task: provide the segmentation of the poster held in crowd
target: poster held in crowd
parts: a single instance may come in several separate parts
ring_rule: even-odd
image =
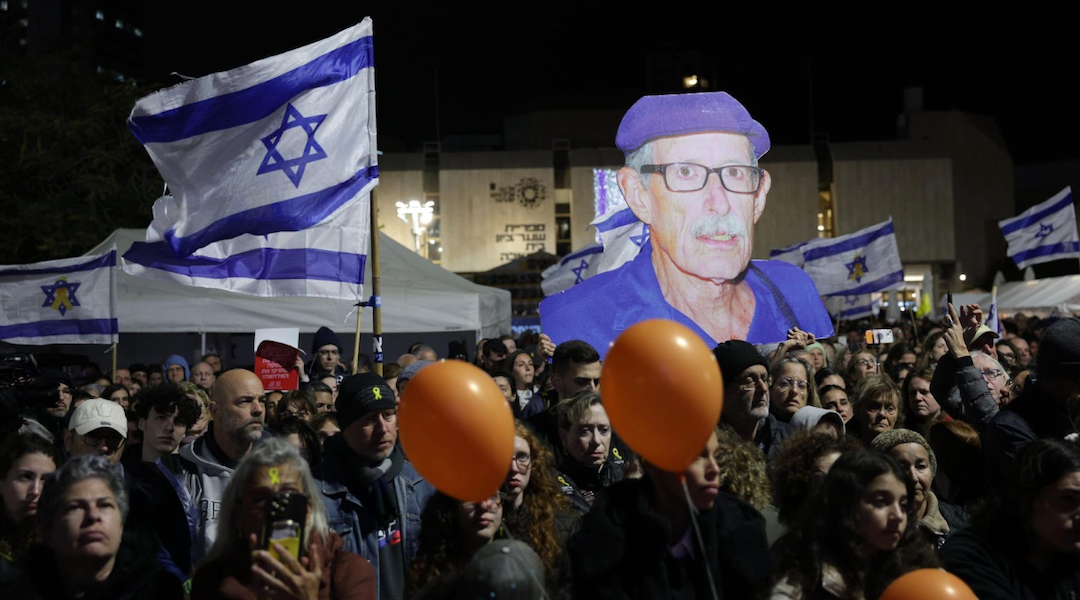
[[[298,346],[299,336],[299,328],[276,328],[272,329],[255,329],[255,372],[266,391],[287,391],[299,389],[299,373],[296,364],[301,351]]]
[[[754,228],[764,211],[772,176],[757,163],[770,147],[769,134],[736,99],[723,92],[706,93],[644,96],[628,110],[619,127],[615,141],[626,157],[626,165],[615,174],[632,222],[616,224],[623,228],[640,222],[640,250],[632,259],[612,271],[603,272],[541,302],[540,313],[543,330],[556,344],[572,339],[586,340],[604,357],[616,336],[637,322],[655,318],[669,319],[690,328],[712,348],[719,341],[742,339],[755,343],[781,342],[793,326],[825,338],[833,335],[833,324],[813,283],[801,269],[781,261],[751,261]]]

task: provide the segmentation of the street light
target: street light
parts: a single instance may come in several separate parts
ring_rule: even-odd
[[[419,254],[420,252],[420,236],[426,232],[426,226],[432,222],[434,209],[434,202],[430,200],[422,204],[417,200],[410,200],[407,204],[402,202],[396,202],[397,213],[400,218],[407,223],[411,221],[415,250]]]

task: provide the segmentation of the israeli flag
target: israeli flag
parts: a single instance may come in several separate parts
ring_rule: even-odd
[[[784,261],[799,267],[803,267],[805,262],[803,254],[803,249],[810,241],[802,242],[778,249],[774,249],[770,251],[770,259]]]
[[[850,234],[834,238],[823,238],[809,242],[803,247],[804,269],[814,282],[820,294],[827,296],[838,295],[850,296],[861,295],[883,290],[903,280],[903,271],[891,217],[887,221]]]
[[[618,185],[616,175],[618,170],[606,169],[594,169],[594,207],[596,216],[591,223],[597,230],[597,237],[604,250],[600,257],[596,272],[601,273],[614,270],[634,259],[649,240],[649,227],[639,219],[629,208]]]
[[[50,261],[21,265],[0,265],[0,340],[15,344],[39,345],[61,343],[98,344],[111,344],[117,342],[118,324],[116,313],[115,272],[117,256],[114,248],[108,254]]]
[[[603,248],[600,244],[591,244],[584,248],[568,255],[557,263],[549,267],[542,272],[541,286],[545,297],[566,290],[596,274]]]
[[[880,292],[872,294],[866,294],[842,296],[832,296],[826,299],[826,306],[833,318],[845,321],[876,317],[882,305],[883,296]]]
[[[1070,187],[1067,187],[1049,199],[1028,209],[1016,217],[999,221],[1000,226],[1008,244],[1007,252],[1021,270],[1031,265],[1067,258],[1080,258],[1080,238],[1077,231],[1075,211]]]
[[[320,42],[229,71],[208,75],[139,99],[129,118],[129,128],[144,145],[172,193],[155,202],[146,244],[136,244],[122,258],[125,271],[140,276],[261,296],[313,296],[353,299],[360,297],[369,234],[369,194],[378,181],[372,24],[369,19]]]

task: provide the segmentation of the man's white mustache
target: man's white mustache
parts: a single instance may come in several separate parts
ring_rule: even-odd
[[[714,215],[697,217],[692,224],[691,233],[693,237],[710,237],[721,234],[728,234],[733,236],[742,237],[746,237],[746,231],[745,224],[739,219],[730,215]]]

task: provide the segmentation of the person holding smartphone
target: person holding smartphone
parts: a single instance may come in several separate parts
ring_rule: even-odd
[[[208,554],[206,562],[197,568],[192,581],[191,599],[216,599],[375,600],[375,572],[370,563],[359,555],[342,550],[343,541],[327,524],[326,510],[308,466],[295,446],[278,437],[257,444],[237,467],[223,495],[218,537]]]

